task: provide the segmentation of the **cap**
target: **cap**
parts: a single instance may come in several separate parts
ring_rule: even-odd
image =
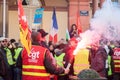
[[[11,44],[12,43],[16,42],[16,40],[14,39],[10,39]]]
[[[42,38],[46,36],[47,35],[49,34],[43,30],[45,29],[39,29],[36,31],[41,33],[41,36]]]
[[[0,41],[1,41],[7,38],[3,37],[0,37]]]

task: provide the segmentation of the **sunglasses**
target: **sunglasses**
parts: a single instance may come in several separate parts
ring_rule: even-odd
[[[8,41],[2,41],[3,43]]]

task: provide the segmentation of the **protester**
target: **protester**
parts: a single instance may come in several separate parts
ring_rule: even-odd
[[[45,47],[45,48],[49,49],[48,45],[47,44],[46,38],[44,38],[48,35],[47,31],[46,33],[44,29],[38,29],[37,32],[39,32],[41,35],[41,41],[40,42],[41,46]]]
[[[104,48],[102,47],[104,46],[100,46],[99,41],[96,42],[91,45],[90,56],[89,55],[90,68],[96,70],[99,74],[101,77],[106,77],[106,72],[105,68],[107,56],[107,54]]]
[[[8,47],[7,46],[7,39],[3,38],[1,39],[0,40],[0,46],[1,44],[0,49],[0,75],[3,79],[4,80],[14,80],[12,78],[12,74],[10,66],[8,62],[7,56],[6,52],[4,48]]]
[[[69,71],[69,69],[66,69],[62,67],[58,67],[55,60],[52,55],[47,48],[40,46],[39,43],[41,41],[41,37],[39,36],[43,36],[40,33],[36,32],[32,32],[32,46],[30,54],[29,52],[28,54],[26,50],[24,47],[22,54],[22,80],[43,80],[41,79],[46,80],[50,80],[50,73],[53,74],[57,74],[55,75],[62,74],[64,74],[62,73],[67,74]]]
[[[89,69],[89,66],[90,68],[88,57],[89,59],[89,50],[86,48],[82,48],[80,49],[79,49],[75,55],[74,60],[74,64],[73,69],[74,67],[74,73],[75,75],[79,74],[79,72],[85,69]]]
[[[21,69],[16,66],[17,61],[20,54],[21,54],[22,48],[23,47],[18,47],[18,44],[15,39],[10,39],[9,44],[9,46],[11,46],[10,50],[12,53],[13,58],[14,62],[13,69],[13,79],[16,80],[21,80]]]
[[[70,34],[70,38],[78,37],[78,32],[77,25],[76,24],[72,24],[71,29],[69,33]]]
[[[55,52],[54,53],[55,46],[53,42],[51,41],[49,41],[48,44],[49,49],[52,55],[54,56]]]
[[[110,43],[107,39],[103,39],[102,42],[104,48],[107,54],[106,65],[105,64],[106,74],[107,80],[113,80],[114,68],[114,64],[112,56],[113,55],[113,51],[110,45]]]
[[[68,42],[67,46],[65,47],[63,51],[65,52],[65,67],[67,67],[69,63],[70,65],[71,63],[70,70],[70,71],[68,75],[65,76],[69,79],[66,80],[69,80],[73,75],[74,77],[74,71],[73,67],[74,63],[74,57],[73,52],[75,49],[77,45],[78,41],[77,42],[76,38],[71,38]]]
[[[61,49],[62,50],[66,47],[67,43],[68,42],[64,39],[62,38],[56,43],[55,47]]]
[[[119,68],[120,64],[120,47],[118,46],[120,46],[118,42],[115,42],[115,45],[113,46],[115,46],[113,50],[114,52],[114,54],[112,56],[114,64],[114,69],[113,80],[120,80],[120,66]]]
[[[55,55],[54,56],[57,62],[57,65],[60,67],[64,67],[65,62],[64,59],[65,53],[63,53],[61,49],[57,48],[55,50]],[[60,74],[58,75],[57,76],[57,80],[67,80],[66,76],[65,75],[67,74]]]

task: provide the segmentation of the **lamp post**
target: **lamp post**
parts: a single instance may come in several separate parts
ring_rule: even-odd
[[[6,0],[3,0],[3,37],[5,37],[5,36],[6,24],[5,26],[6,22]]]

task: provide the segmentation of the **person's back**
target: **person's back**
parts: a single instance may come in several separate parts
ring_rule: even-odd
[[[24,49],[22,53],[22,58],[23,56],[22,61],[23,65],[22,66],[23,70],[22,68],[22,76],[23,74],[22,80],[43,80],[41,79],[45,80],[49,80],[49,76],[50,74],[46,72],[44,65],[44,56],[47,49],[44,48],[40,46],[36,46],[34,45],[32,46],[32,50],[30,54],[27,53],[25,49]]]
[[[119,68],[120,64],[120,48],[117,48],[117,47],[113,49],[114,52],[112,56],[114,64],[114,74],[113,77],[114,75],[114,80],[120,80],[120,66]]]
[[[53,74],[57,74],[68,73],[69,70],[67,69],[65,69],[61,67],[57,67],[56,61],[55,60],[52,55],[48,49],[39,45],[40,37],[39,33],[37,32],[33,32],[32,35],[32,40],[33,46],[32,44],[31,52],[28,54],[26,50],[27,49],[23,49],[22,54],[22,80],[50,80],[50,73]],[[35,44],[38,43],[38,45],[34,45],[34,41],[35,42],[36,42]]]
[[[99,47],[98,50],[97,50],[95,55],[91,62],[90,61],[91,65],[90,63],[91,67],[90,68],[95,70],[99,73],[101,77],[106,77],[105,64],[107,57],[107,55],[104,49],[105,48]]]
[[[89,50],[88,50],[85,48],[82,49],[81,48],[75,56],[74,67],[74,74],[76,75],[81,71],[84,69],[89,69],[89,65],[90,67],[88,59],[89,55]]]

